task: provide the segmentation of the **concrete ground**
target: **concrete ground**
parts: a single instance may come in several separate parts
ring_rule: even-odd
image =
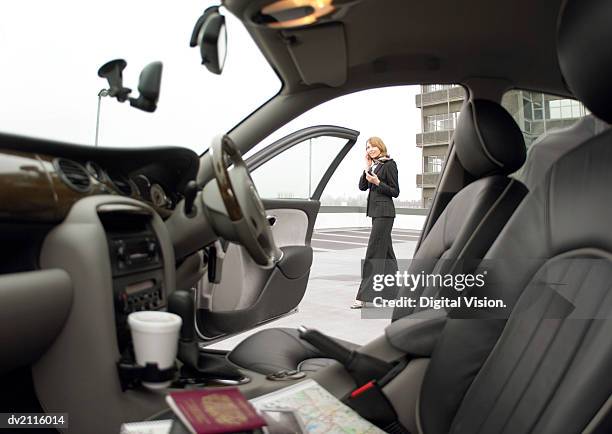
[[[343,229],[316,230],[312,238],[312,246],[314,250],[314,258],[307,290],[297,312],[249,331],[214,344],[210,348],[229,350],[233,348],[247,336],[261,329],[275,327],[297,327],[301,325],[317,329],[332,336],[363,345],[381,334],[390,321],[386,319],[361,319],[360,310],[350,309],[360,282],[360,264],[366,250],[370,228],[345,228]],[[420,231],[408,229],[394,229],[392,234],[397,259],[411,259]]]

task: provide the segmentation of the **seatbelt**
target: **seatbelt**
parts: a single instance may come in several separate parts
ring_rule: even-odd
[[[359,387],[343,398],[343,402],[363,417],[388,433],[397,434],[410,434],[399,422],[397,414],[391,403],[381,389],[406,368],[411,357],[406,356],[390,363],[345,347],[328,336],[316,330],[300,326],[298,330],[300,337],[316,348],[326,357],[330,357],[341,363],[347,371],[353,378]]]
[[[372,380],[354,390],[343,399],[343,402],[363,417],[388,433],[397,434],[410,434],[408,430],[400,423],[398,416],[390,401],[384,393],[382,389],[386,385],[401,372],[405,369],[409,361],[406,356],[398,361],[386,375],[379,379]]]

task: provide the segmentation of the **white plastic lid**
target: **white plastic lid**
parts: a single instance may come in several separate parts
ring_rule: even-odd
[[[128,317],[128,323],[131,329],[134,331],[149,333],[174,333],[178,331],[182,324],[182,318],[176,314],[160,311],[140,311],[131,313]]]

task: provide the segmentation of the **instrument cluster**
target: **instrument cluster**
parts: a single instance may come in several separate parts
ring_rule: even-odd
[[[123,195],[138,198],[149,202],[158,208],[167,209],[173,209],[176,203],[179,199],[179,195],[168,193],[166,189],[158,181],[154,180],[143,174],[129,175],[116,170],[102,167],[97,163],[93,161],[87,161],[84,166],[88,174],[97,182],[110,188],[116,192]]]

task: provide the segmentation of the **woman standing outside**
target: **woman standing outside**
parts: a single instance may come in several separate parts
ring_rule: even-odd
[[[359,180],[359,190],[364,191],[369,190],[367,201],[367,216],[372,217],[372,226],[362,272],[362,280],[355,301],[351,307],[355,309],[362,308],[365,302],[371,302],[375,296],[373,289],[373,276],[377,274],[395,274],[398,269],[396,257],[393,249],[391,233],[395,216],[395,209],[392,198],[397,198],[399,194],[398,171],[395,161],[389,157],[386,146],[380,137],[370,137],[366,143],[365,168]],[[395,297],[394,288],[389,288],[389,290],[375,295],[388,298]]]

